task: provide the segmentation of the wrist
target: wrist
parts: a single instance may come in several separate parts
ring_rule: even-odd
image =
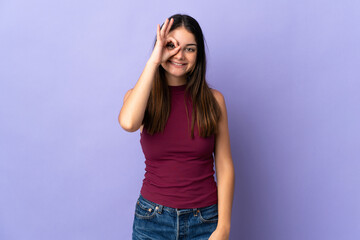
[[[159,67],[160,65],[160,63],[155,61],[151,59],[149,59],[146,64],[149,65],[156,67]]]
[[[221,232],[228,234],[230,233],[230,225],[218,225],[216,229]]]

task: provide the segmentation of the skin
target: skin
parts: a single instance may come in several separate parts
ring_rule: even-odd
[[[166,61],[161,64],[164,69],[166,70],[165,75],[169,86],[170,85],[181,85],[186,84],[186,73],[188,73],[194,69],[196,61],[197,47],[194,35],[183,27],[179,27],[171,31],[168,35],[169,39],[175,39],[168,43],[166,48],[173,49],[178,46],[180,47],[175,54]],[[181,63],[185,64],[183,67],[173,66],[172,62]]]
[[[174,86],[186,84],[186,73],[192,70],[195,65],[196,59],[196,52],[192,52],[187,48],[197,48],[194,46],[185,46],[195,42],[194,36],[183,27],[178,28],[169,33],[173,20],[166,20],[160,31],[160,25],[157,25],[157,40],[152,54],[149,60],[146,68],[138,81],[145,79],[146,81],[141,81],[142,85],[135,85],[135,93],[131,97],[132,88],[124,95],[125,116],[130,109],[132,113],[139,113],[139,105],[137,101],[138,106],[134,104],[125,106],[127,98],[131,99],[130,104],[142,97],[146,100],[151,86],[147,81],[147,79],[151,79],[156,68],[161,64],[166,71],[166,76],[168,84]],[[233,162],[231,152],[227,113],[225,99],[222,93],[215,89],[211,90],[221,109],[221,116],[218,125],[218,132],[215,137],[215,148],[214,152],[218,193],[218,224],[216,229],[211,235],[209,240],[229,240],[231,220],[231,213],[233,201],[235,176]],[[177,68],[171,64],[168,60],[187,64],[184,68]],[[144,84],[147,88],[146,94],[141,92]],[[146,101],[138,101],[143,104],[141,106],[143,110],[146,105]],[[136,126],[128,129],[134,131],[140,127]],[[136,117],[140,122],[143,116]],[[142,132],[143,125],[141,125],[140,130]]]
[[[138,80],[133,88],[128,90],[124,96],[123,105],[118,116],[118,122],[123,129],[129,132],[135,132],[142,126],[142,122],[150,93],[155,77],[155,75],[160,65],[166,61],[180,50],[180,45],[172,49],[165,46],[171,42],[176,45],[177,41],[171,37],[168,36],[173,19],[167,19],[161,29],[159,23],[157,26],[157,39],[152,53],[143,70],[143,71]]]
[[[231,151],[229,131],[228,124],[227,111],[224,97],[219,90],[211,89],[213,93],[215,98],[219,104],[221,111],[221,115],[220,119],[218,123],[218,134],[215,135],[215,148],[214,152],[217,183],[218,193],[218,224],[216,230],[212,234],[208,240],[228,240],[229,238],[231,221],[231,213],[233,201],[235,179],[235,175]]]
[[[166,20],[161,31],[159,25],[157,29],[157,41],[153,53],[149,60],[161,65],[165,70],[165,74],[168,85],[173,86],[177,86],[181,85],[186,84],[186,74],[192,71],[195,67],[197,51],[197,46],[196,41],[194,35],[183,27],[179,27],[170,32],[169,31],[173,23],[173,19],[169,20],[171,21]],[[171,62],[182,63],[186,64],[182,67],[174,66]],[[140,125],[140,131],[142,134],[143,125]]]
[[[218,191],[218,224],[216,229],[210,236],[209,240],[228,240],[229,238],[231,221],[231,212],[233,200],[235,176],[231,152],[226,105],[224,97],[220,91],[211,88],[212,93],[219,104],[221,111],[221,117],[218,124],[218,134],[214,137],[216,138],[215,151],[215,163]],[[186,73],[191,71],[195,67],[196,59],[196,46],[186,44],[196,44],[194,35],[183,27],[180,27],[169,33],[169,37],[176,40],[176,44],[172,47],[180,46],[180,50],[167,61],[161,64],[166,71],[165,75],[169,85],[181,85],[186,83]],[[168,61],[173,61],[187,64],[182,68],[176,68]]]

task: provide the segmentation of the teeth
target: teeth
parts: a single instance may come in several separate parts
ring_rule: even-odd
[[[185,64],[180,64],[173,62],[172,63],[179,66],[183,65]]]

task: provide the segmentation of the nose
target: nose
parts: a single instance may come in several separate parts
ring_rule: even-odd
[[[183,59],[184,58],[184,54],[182,50],[182,48],[180,48],[180,49],[174,56],[174,58],[179,59]]]

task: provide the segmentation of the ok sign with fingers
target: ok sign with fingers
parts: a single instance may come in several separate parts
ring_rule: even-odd
[[[167,19],[161,29],[161,31],[159,23],[157,26],[157,38],[156,43],[151,56],[149,60],[154,62],[155,64],[160,65],[160,64],[165,62],[179,51],[180,47],[177,42],[174,38],[168,36],[169,32],[174,20],[172,17],[171,20]],[[167,45],[171,42],[174,47],[175,48],[167,48]]]

